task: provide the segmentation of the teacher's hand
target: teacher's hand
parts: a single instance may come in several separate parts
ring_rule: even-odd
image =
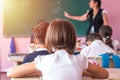
[[[64,11],[64,16],[68,18],[70,17],[68,16],[70,16],[68,12]]]

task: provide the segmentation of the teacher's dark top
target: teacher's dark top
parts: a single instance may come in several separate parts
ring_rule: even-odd
[[[92,27],[94,27],[94,31],[95,33],[99,33],[99,28],[103,25],[103,21],[102,14],[103,9],[99,9],[99,10],[96,16],[94,18],[93,11],[92,9],[91,9],[88,14],[88,19],[90,24],[87,32],[87,35],[91,33],[92,32],[90,32]]]

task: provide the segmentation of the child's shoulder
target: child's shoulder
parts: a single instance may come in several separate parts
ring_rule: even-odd
[[[83,54],[79,54],[74,56],[81,61],[83,60],[83,61],[88,58]]]
[[[40,55],[36,56],[39,58],[43,58],[43,59],[47,58],[51,58],[55,56],[55,54],[50,54],[46,55]]]
[[[35,59],[36,62],[44,63],[43,64],[48,62],[52,59],[53,59],[54,54],[50,54],[48,55],[38,55]]]
[[[86,51],[89,49],[89,46],[83,48],[82,47],[81,52]]]

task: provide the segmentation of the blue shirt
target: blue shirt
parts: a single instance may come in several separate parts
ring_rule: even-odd
[[[48,55],[50,53],[46,50],[38,50],[40,51],[35,51],[25,56],[24,61],[23,59],[23,63],[28,63],[34,61],[34,57],[35,58],[39,55]]]

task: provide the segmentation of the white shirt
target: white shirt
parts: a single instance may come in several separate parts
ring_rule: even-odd
[[[85,71],[88,67],[88,59],[83,55],[72,55],[68,54],[68,52],[64,50],[59,50],[53,54],[44,56],[37,56],[37,58],[35,58],[35,63],[36,69],[41,71],[43,76],[43,80],[82,80],[82,73],[84,69]]]
[[[36,51],[43,51],[43,50],[47,51],[47,48],[36,48],[35,52]]]
[[[83,54],[87,57],[99,57],[99,55],[106,53],[111,53],[116,54],[116,53],[113,49],[108,46],[103,42],[100,40],[96,40],[92,42],[91,45],[88,46],[82,49],[80,54]]]
[[[112,43],[114,49],[116,52],[119,48],[120,50],[120,42],[117,40],[113,40]]]
[[[117,40],[112,40],[113,49],[114,49],[117,53],[118,49],[120,49],[120,42]],[[106,42],[107,38],[103,38],[103,41]]]

